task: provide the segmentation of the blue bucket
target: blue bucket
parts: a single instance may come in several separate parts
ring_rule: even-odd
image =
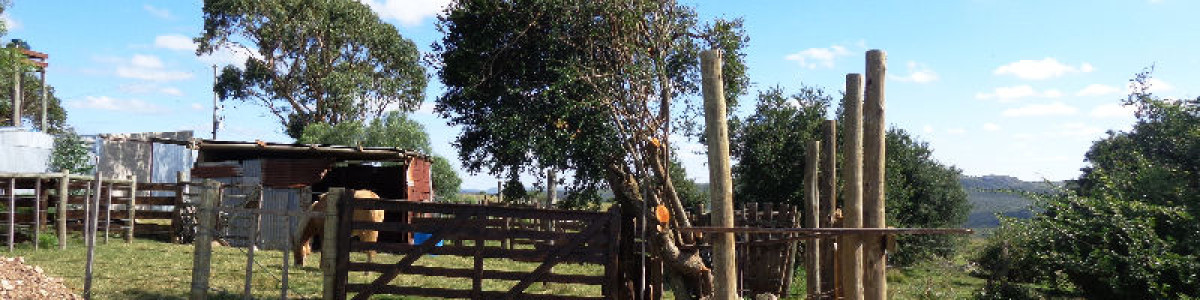
[[[432,235],[428,233],[424,233],[416,232],[413,237],[413,241],[414,245],[420,245],[424,243],[426,241],[431,238]],[[434,246],[443,246],[443,241],[438,241],[438,243]]]

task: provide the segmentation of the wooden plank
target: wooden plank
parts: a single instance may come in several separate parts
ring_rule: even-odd
[[[406,287],[387,285],[379,287],[375,287],[369,284],[347,284],[346,288],[348,292],[357,292],[361,293],[370,290],[375,291],[376,294],[407,295],[427,297],[452,298],[471,298],[472,291],[441,288]],[[600,300],[604,297],[574,296],[555,295],[541,294],[524,294],[520,299],[532,299],[536,300],[545,299],[582,300]],[[480,294],[480,299],[501,299],[505,297],[505,293],[496,291],[482,291]],[[358,298],[357,294],[354,298]]]
[[[507,249],[500,247],[483,247],[482,258],[508,259],[526,261],[544,260],[547,256],[547,250],[531,249]],[[350,246],[351,252],[360,252],[372,250],[384,252],[401,253],[411,253],[425,244],[411,245],[395,243],[372,243],[357,241],[351,241]],[[581,248],[569,253],[563,260],[573,263],[584,263],[603,264],[605,250]],[[440,255],[446,255],[466,257],[472,257],[476,256],[474,246],[461,246],[445,245],[429,249],[427,254]]]
[[[404,274],[427,276],[434,276],[456,278],[473,278],[476,274],[476,270],[472,269],[465,269],[438,267],[422,266],[413,266]],[[556,274],[551,273],[541,279],[540,281],[560,283],[595,285],[600,285],[604,283],[605,277],[598,275]],[[480,278],[484,279],[499,280],[519,280],[529,272],[485,270],[481,273]],[[358,262],[350,262],[348,270],[352,272],[360,271],[382,273],[395,266],[391,264],[372,263]]]
[[[176,203],[176,196],[154,196],[152,197],[137,197],[137,205],[153,205],[170,206]]]
[[[154,220],[171,219],[174,214],[174,211],[160,211],[138,210],[135,214],[138,220]],[[86,211],[80,210],[67,210],[65,214],[68,219],[83,219],[86,215]],[[128,211],[122,210],[114,210],[111,214],[111,219],[128,219]]]
[[[417,202],[382,199],[364,199],[360,198],[350,202],[354,209],[369,210],[408,211],[419,213],[463,214],[477,214],[486,212],[486,216],[547,220],[592,220],[598,215],[604,215],[604,212],[595,212],[539,209],[515,207],[488,207],[476,205],[464,204]]]
[[[595,235],[602,232],[604,221],[608,220],[608,216],[601,214],[593,221],[591,226],[571,239],[568,243],[561,245],[556,245],[550,255],[532,272],[528,274],[519,282],[511,288],[507,294],[507,299],[515,299],[519,296],[524,295],[523,291],[535,282],[549,272],[551,268],[568,256],[570,252],[580,246]]]
[[[486,240],[524,239],[552,241],[553,240],[565,240],[575,234],[569,233],[544,231],[540,230],[522,229],[481,228],[469,221],[459,224],[462,234],[469,235],[473,238],[480,238]],[[390,222],[355,222],[350,225],[353,230],[371,230],[385,232],[429,232],[445,226],[445,223],[433,224],[406,224]],[[592,242],[599,243],[608,242],[603,239],[597,239]]]

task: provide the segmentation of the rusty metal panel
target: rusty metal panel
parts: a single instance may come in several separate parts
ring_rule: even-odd
[[[333,161],[326,159],[266,159],[262,161],[261,177],[263,185],[267,187],[280,188],[295,188],[305,186],[309,186],[321,180],[329,169],[333,166]]]
[[[431,167],[432,163],[428,159],[420,158],[414,158],[410,160],[406,174],[406,181],[408,186],[406,199],[413,201],[428,201],[433,198],[433,194],[431,174]]]

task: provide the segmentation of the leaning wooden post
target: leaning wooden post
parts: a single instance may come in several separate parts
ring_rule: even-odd
[[[58,236],[59,250],[66,250],[67,238],[67,209],[69,198],[69,191],[70,175],[68,171],[63,171],[59,182],[58,195],[59,199],[56,211],[57,222],[56,227]]]
[[[819,217],[819,201],[820,195],[818,177],[818,167],[820,160],[820,141],[809,141],[806,146],[806,157],[803,187],[804,193],[804,212],[803,219],[805,228],[820,228]],[[821,288],[820,239],[813,238],[805,240],[805,259],[807,291],[808,295],[807,299],[818,299],[821,294]]]
[[[209,286],[211,256],[214,226],[216,213],[215,209],[220,198],[220,183],[212,180],[205,180],[202,190],[198,208],[196,212],[198,221],[198,226],[193,244],[195,249],[193,259],[192,280],[189,300],[200,300],[207,299],[207,293]]]
[[[843,190],[844,197],[843,210],[843,228],[862,228],[862,216],[862,162],[863,158],[862,139],[862,114],[863,78],[862,74],[847,74],[846,79],[846,88],[843,102],[844,114],[843,118],[844,142],[843,148],[844,156],[843,168],[845,172]],[[862,258],[863,254],[861,240],[858,235],[841,235],[839,239],[839,252],[841,268],[842,298],[846,300],[863,300],[862,267]]]
[[[128,223],[125,229],[125,243],[132,243],[134,237],[136,218],[137,188],[138,183],[136,175],[129,178],[130,184],[128,191],[129,194],[127,199],[126,208]]]
[[[884,84],[886,73],[886,54],[881,50],[869,50],[867,54],[867,70],[863,111],[864,161],[863,175],[864,185],[863,214],[864,228],[886,228],[885,207],[885,186],[886,136]],[[887,295],[886,270],[886,256],[884,239],[882,235],[865,236],[864,245],[864,297],[869,300],[886,299]]]
[[[833,224],[834,212],[836,208],[837,190],[837,151],[836,142],[837,120],[826,120],[822,125],[822,144],[820,169],[820,205],[818,217],[821,228],[831,228]],[[822,289],[821,298],[832,299],[836,294],[836,266],[834,260],[834,238],[827,238],[822,240],[820,247],[822,269],[821,270]]]
[[[261,221],[262,199],[262,186],[260,185],[255,188],[253,197],[247,197],[248,201],[256,196],[254,210],[250,212],[252,221],[250,237],[247,247],[247,257],[245,271],[243,295],[243,299],[252,299],[252,283],[255,255],[261,227]],[[288,254],[286,248],[282,251],[284,258]]]
[[[706,135],[708,143],[708,157],[711,187],[710,200],[712,204],[712,226],[722,228],[734,228],[731,171],[730,166],[726,111],[721,69],[722,63],[720,50],[709,50],[701,53],[702,87],[705,111]],[[713,263],[715,287],[714,299],[725,300],[738,299],[736,282],[737,272],[734,233],[716,233],[713,242]]]
[[[338,209],[340,201],[350,199],[340,199],[345,193],[345,188],[330,188],[325,197],[324,226],[321,255],[321,269],[323,273],[323,299],[328,300],[333,300],[337,299],[336,286],[337,281],[336,272],[337,235],[339,222],[338,217]]]

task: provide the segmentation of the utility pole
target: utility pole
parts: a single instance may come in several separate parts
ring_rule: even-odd
[[[214,89],[213,94],[213,98],[212,139],[215,140],[217,139],[217,132],[220,126],[221,121],[220,118],[220,108],[218,100],[218,96],[215,89],[217,82],[217,66],[213,64],[213,85]]]

